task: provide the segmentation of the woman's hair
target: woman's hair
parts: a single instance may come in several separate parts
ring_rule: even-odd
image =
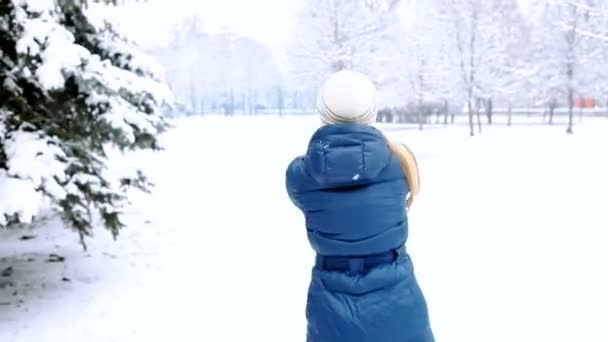
[[[387,144],[392,153],[393,153],[400,162],[404,174],[408,184],[409,191],[409,195],[407,199],[407,207],[410,208],[413,202],[414,197],[418,195],[420,186],[420,177],[419,175],[417,161],[412,151],[404,144],[399,143],[389,138],[386,138]]]

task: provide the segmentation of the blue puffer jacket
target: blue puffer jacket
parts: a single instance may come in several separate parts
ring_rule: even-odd
[[[306,155],[295,159],[289,166],[287,172],[287,191],[294,204],[304,213],[309,241],[321,260],[330,259],[338,264],[345,260],[350,267],[352,260],[360,260],[371,255],[380,255],[376,261],[368,259],[373,266],[344,269],[340,268],[330,269],[317,265],[313,268],[306,313],[308,321],[307,342],[434,342],[429,322],[426,302],[415,278],[411,261],[403,246],[406,241],[408,225],[405,200],[408,189],[399,161],[392,155],[381,132],[372,127],[352,124],[322,126],[311,138]],[[381,263],[382,255],[396,250],[395,257]]]

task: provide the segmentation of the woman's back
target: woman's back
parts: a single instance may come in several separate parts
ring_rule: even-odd
[[[391,153],[381,132],[371,126],[344,124],[321,127],[311,138],[306,155],[295,159],[287,170],[287,187],[289,195],[305,215],[308,238],[314,250],[320,255],[366,255],[384,252],[397,248],[405,243],[407,236],[407,217],[405,199],[408,191],[407,184],[398,160]]]
[[[408,230],[406,202],[410,183],[415,194],[418,182],[416,178],[404,176],[414,174],[409,158],[404,158],[404,151],[395,153],[393,144],[387,141],[380,131],[370,126],[376,117],[375,87],[369,79],[359,73],[343,71],[328,77],[319,93],[318,106],[324,126],[317,130],[310,140],[306,154],[295,159],[289,166],[287,172],[287,190],[292,201],[304,213],[309,242],[317,254],[309,288],[306,315],[308,323],[307,342],[433,342],[434,338],[430,327],[426,302],[415,278],[412,263],[405,249]]]

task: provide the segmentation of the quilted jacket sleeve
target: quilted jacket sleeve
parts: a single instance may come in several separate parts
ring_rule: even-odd
[[[304,178],[305,174],[304,167],[304,157],[297,157],[290,163],[287,169],[286,174],[286,189],[289,197],[293,204],[300,209],[303,209],[302,206],[300,195],[304,186],[305,179]]]

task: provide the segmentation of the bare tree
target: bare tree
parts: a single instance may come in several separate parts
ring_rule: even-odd
[[[423,129],[430,103],[444,102],[445,116],[447,124],[447,99],[460,96],[455,75],[451,68],[450,52],[452,53],[446,34],[448,28],[442,20],[436,6],[428,3],[414,1],[409,3],[405,10],[413,14],[412,19],[402,29],[399,40],[390,54],[395,56],[395,62],[386,65],[393,69],[393,74],[398,76],[385,86],[390,89],[399,89],[402,103],[415,103],[419,130]]]
[[[560,98],[564,98],[568,108],[568,126],[566,131],[569,135],[573,133],[573,121],[576,96],[583,96],[593,92],[598,83],[607,84],[599,76],[597,70],[598,57],[605,53],[606,46],[600,35],[592,32],[601,27],[600,23],[604,22],[601,10],[603,2],[592,0],[583,1],[557,0],[545,0],[538,4],[539,19],[536,27],[535,38],[539,46],[534,60],[537,66],[538,76],[536,80],[540,89],[544,90],[550,107],[550,122],[552,122],[553,111]]]
[[[382,52],[394,36],[394,31],[398,21],[396,9],[401,0],[311,0],[306,2],[305,8],[299,16],[293,34],[292,44],[288,48],[291,73],[293,77],[302,82],[309,84],[315,84],[328,73],[347,68],[367,72],[376,78],[379,83],[384,82],[375,67],[380,67],[385,59]]]
[[[470,135],[475,136],[474,123],[474,101],[478,91],[477,80],[478,67],[480,60],[479,37],[483,28],[480,21],[482,16],[483,6],[481,0],[437,0],[437,2],[442,18],[446,23],[452,39],[455,52],[453,63],[460,76],[460,86],[465,94],[466,104],[469,120]]]

